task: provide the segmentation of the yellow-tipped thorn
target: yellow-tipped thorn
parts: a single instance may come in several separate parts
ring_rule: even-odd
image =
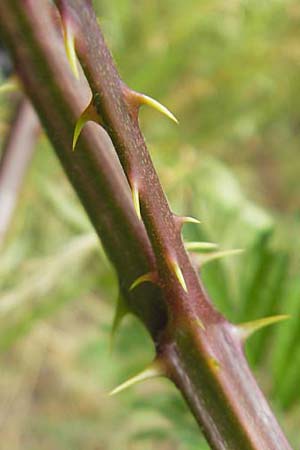
[[[186,250],[191,251],[206,251],[213,250],[217,248],[218,248],[218,244],[209,242],[186,242],[185,245]]]
[[[125,303],[123,297],[119,294],[115,313],[112,325],[110,337],[110,352],[112,352],[114,344],[115,338],[116,333],[123,319],[129,311],[126,304]]]
[[[210,356],[207,361],[210,368],[214,373],[218,373],[219,369],[220,371],[221,366],[218,360],[217,360],[213,357]]]
[[[78,69],[76,53],[75,48],[75,38],[74,33],[70,24],[64,22],[63,33],[66,55],[70,65],[70,67],[76,79],[79,79],[79,73]]]
[[[139,193],[137,185],[133,183],[131,187],[132,197],[134,208],[136,213],[139,220],[141,220],[141,214],[139,197]]]
[[[143,104],[147,105],[152,107],[166,116],[173,121],[178,124],[178,120],[177,119],[169,109],[156,100],[148,96],[143,94],[139,94],[140,103]]]
[[[200,223],[202,222],[197,219],[193,217],[187,216],[182,216],[184,217],[180,217],[181,221],[182,224],[187,223],[202,224]]]
[[[174,220],[179,231],[181,231],[182,228],[185,223],[200,224],[201,222],[197,219],[193,217],[187,216],[181,216],[174,214],[173,213]]]
[[[4,93],[8,93],[13,92],[20,90],[20,86],[17,80],[13,78],[10,78],[9,80],[0,85],[0,94]]]
[[[257,331],[265,327],[290,318],[290,316],[288,315],[275,315],[277,316],[273,316],[261,319],[251,321],[240,324],[236,326],[239,335],[243,341],[244,341]]]
[[[244,251],[244,249],[231,249],[233,250],[228,250],[220,251],[204,254],[201,255],[199,259],[200,265],[201,266],[210,262],[224,257],[231,256],[243,253]]]
[[[195,321],[197,325],[200,328],[204,331],[206,330],[205,326],[199,317],[196,317]]]
[[[165,376],[165,371],[164,371],[162,366],[158,361],[154,361],[150,366],[135,376],[126,381],[111,391],[109,394],[111,396],[115,395],[136,384],[149,379]]]
[[[129,288],[129,291],[131,291],[141,284],[145,282],[150,282],[154,283],[156,282],[156,278],[154,272],[149,272],[145,274],[144,274],[139,277],[133,282]]]
[[[83,128],[88,121],[93,121],[97,123],[100,123],[100,119],[93,104],[92,105],[92,101],[88,106],[82,113],[78,119],[76,123],[73,136],[72,148],[74,151],[79,137]]]
[[[170,260],[170,265],[177,279],[185,292],[188,292],[187,287],[182,271],[177,262],[178,261],[173,260],[171,262]]]

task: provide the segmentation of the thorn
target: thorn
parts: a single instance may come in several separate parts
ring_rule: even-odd
[[[20,86],[18,82],[15,78],[10,78],[10,79],[6,81],[0,85],[0,94],[4,93],[8,93],[13,92],[20,90]]]
[[[199,317],[196,317],[195,321],[198,326],[204,331],[206,331],[205,325],[203,323]]]
[[[131,291],[141,284],[145,282],[150,282],[155,283],[157,282],[156,275],[154,272],[149,272],[140,276],[130,285],[129,290],[130,291]]]
[[[178,124],[178,121],[171,111],[159,102],[151,97],[144,94],[139,93],[131,89],[124,83],[122,83],[122,91],[125,98],[129,107],[129,109],[133,117],[137,117],[139,108],[143,105],[147,105],[152,107],[166,116],[173,121]]]
[[[185,223],[189,223],[200,224],[201,222],[197,219],[193,217],[185,216],[181,216],[174,214],[173,213],[174,220],[180,232],[181,230],[181,229]]]
[[[141,220],[141,214],[139,196],[139,192],[136,183],[132,183],[131,185],[131,189],[133,202],[134,208],[136,213],[139,220]]]
[[[212,250],[218,248],[218,244],[209,242],[186,242],[185,245],[186,250],[189,251],[199,251]]]
[[[177,124],[178,124],[178,120],[169,109],[156,100],[149,96],[135,91],[128,87],[125,83],[121,82],[121,88],[129,109],[129,111],[134,119],[137,119],[138,113],[139,108],[143,105],[147,105],[152,107],[166,116]]]
[[[111,330],[110,337],[110,352],[112,352],[114,344],[116,333],[123,319],[129,311],[127,305],[126,305],[122,295],[120,293],[117,300],[117,303],[114,317]]]
[[[98,115],[95,107],[91,101],[89,105],[87,107],[82,113],[78,119],[75,126],[73,137],[72,149],[75,150],[76,145],[81,132],[83,128],[88,121],[93,121],[99,124],[101,123],[101,121],[99,115]]]
[[[76,53],[75,46],[75,35],[71,25],[69,21],[67,20],[62,20],[63,28],[63,36],[66,54],[68,61],[69,61],[70,67],[76,79],[79,79],[79,73],[78,69]]]
[[[243,253],[245,249],[234,249],[230,250],[226,250],[214,252],[206,254],[198,255],[194,255],[197,262],[200,267],[214,260],[216,260],[227,256],[231,256]]]
[[[141,372],[133,377],[129,379],[111,391],[109,394],[111,396],[115,395],[136,384],[149,379],[166,376],[165,370],[164,369],[161,363],[157,360],[155,360],[151,365]]]
[[[188,292],[187,289],[186,283],[181,269],[176,260],[170,260],[169,262],[170,266],[174,273],[177,279],[185,292]]]
[[[220,365],[219,361],[214,358],[210,356],[207,361],[208,361],[208,364],[211,370],[216,373],[220,370],[221,365]]]
[[[255,332],[265,327],[290,318],[290,315],[275,315],[277,316],[273,316],[247,322],[237,325],[236,328],[240,337],[241,337],[242,341],[244,341],[248,338]]]
[[[193,217],[187,216],[183,216],[178,218],[181,219],[182,224],[186,223],[190,223],[201,224],[201,223],[202,222],[197,219]]]
[[[140,104],[143,105],[141,104],[147,105],[152,107],[166,116],[177,124],[178,124],[178,120],[177,119],[170,110],[163,105],[161,103],[154,99],[149,96],[142,94],[136,94],[139,96]]]

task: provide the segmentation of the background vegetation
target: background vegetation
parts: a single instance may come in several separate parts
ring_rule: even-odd
[[[108,42],[124,80],[131,86],[160,100],[174,111],[180,122],[179,128],[151,110],[144,110],[141,115],[142,126],[154,161],[171,204],[176,212],[197,216],[204,222],[199,226],[187,226],[185,232],[187,240],[205,239],[219,243],[221,248],[246,248],[243,256],[232,256],[221,262],[212,262],[203,268],[203,279],[217,306],[235,323],[278,313],[291,313],[292,319],[256,335],[247,346],[250,361],[264,390],[271,401],[295,449],[300,447],[299,421],[300,417],[300,321],[299,234],[300,216],[299,159],[300,109],[300,5],[298,0],[163,0],[96,0],[95,5]],[[151,342],[141,325],[132,316],[126,319],[117,336],[113,353],[109,349],[109,333],[116,297],[115,276],[101,249],[79,202],[71,190],[46,138],[41,136],[6,246],[2,249],[0,263],[0,448],[14,450],[200,450],[208,449],[177,391],[166,381],[147,382],[115,398],[108,397],[109,390],[150,361],[153,351]],[[0,138],[3,142],[13,108],[13,98],[3,94],[0,100]]]

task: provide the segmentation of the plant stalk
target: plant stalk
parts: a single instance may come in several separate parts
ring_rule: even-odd
[[[40,127],[38,119],[29,101],[23,98],[17,106],[14,118],[7,137],[3,147],[0,163],[0,247],[3,245],[10,226],[13,215],[23,184],[27,171],[35,149],[35,145],[39,134]]]
[[[75,153],[71,149],[72,136],[76,120],[89,102],[88,87],[76,81],[71,74],[63,49],[58,17],[46,0],[39,0],[39,8],[34,0],[0,2],[0,23],[2,35],[11,52],[24,87],[35,107],[60,160],[90,217],[116,270],[122,292],[130,310],[139,316],[153,337],[157,351],[157,356],[166,369],[166,375],[178,386],[213,450],[288,450],[290,447],[256,382],[245,359],[238,328],[231,324],[213,307],[183,246],[179,227],[165,197],[138,125],[135,95],[121,80],[105,43],[89,0],[57,1],[62,21],[69,20],[74,30],[76,50],[93,96],[94,103],[103,125],[113,144],[113,149],[105,132],[100,127],[90,126],[83,133]],[[138,276],[147,272],[156,272],[158,286],[146,282],[130,292],[129,287]],[[129,188],[134,184],[138,187],[142,221],[135,214]],[[175,262],[182,272],[188,291],[179,283],[171,263]]]

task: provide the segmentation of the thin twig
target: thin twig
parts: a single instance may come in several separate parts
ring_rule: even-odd
[[[9,230],[14,211],[17,204],[26,174],[35,149],[35,145],[39,134],[40,128],[39,121],[29,101],[23,98],[17,106],[15,115],[6,140],[0,162],[0,246],[2,245]]]

